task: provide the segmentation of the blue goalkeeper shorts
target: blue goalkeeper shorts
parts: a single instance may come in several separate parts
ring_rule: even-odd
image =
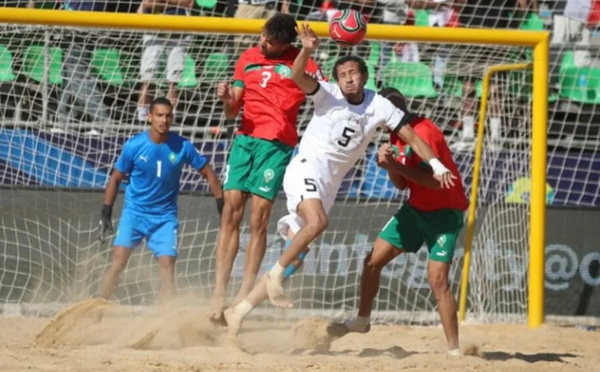
[[[145,237],[149,249],[155,257],[169,256],[177,257],[177,253],[178,243],[177,239],[178,233],[178,219],[175,215],[155,216],[149,216],[124,208],[119,223],[113,246],[121,246],[130,249],[136,248]]]

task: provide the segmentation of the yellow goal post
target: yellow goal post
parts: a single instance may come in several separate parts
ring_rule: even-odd
[[[464,44],[472,43],[505,46],[531,47],[534,51],[532,64],[533,76],[531,188],[530,211],[528,317],[530,327],[535,328],[544,322],[544,258],[545,236],[546,178],[548,87],[548,60],[550,33],[536,31],[418,27],[369,24],[367,38],[400,41],[426,42]],[[0,22],[7,24],[19,24],[131,30],[160,30],[178,32],[196,32],[230,34],[259,34],[265,20],[259,20],[153,15],[24,9],[0,8]],[[327,22],[308,22],[319,36],[328,36]],[[469,231],[473,234],[474,210],[471,210],[468,217]],[[461,316],[464,317],[466,296],[466,291],[461,292]],[[505,67],[498,67],[489,71],[484,82],[484,90],[488,88],[490,74]],[[468,273],[468,269],[463,274],[463,284],[466,288]],[[467,268],[470,256],[467,250],[465,259]],[[483,128],[480,124],[478,136],[482,136]],[[480,157],[481,148],[477,148]]]

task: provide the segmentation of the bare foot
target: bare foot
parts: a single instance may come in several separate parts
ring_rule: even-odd
[[[236,349],[243,351],[241,347],[241,345],[237,336],[235,336],[228,334],[225,340],[224,346],[227,348]]]
[[[283,308],[292,308],[293,304],[289,297],[286,295],[281,282],[275,278],[272,278],[268,272],[263,276],[266,283],[266,288],[269,298],[270,302],[276,307]]]
[[[223,314],[225,298],[217,296],[218,297],[213,297],[211,304],[210,313],[209,317],[212,324],[216,326],[224,327],[228,325]]]
[[[349,333],[368,333],[370,330],[370,324],[362,325],[358,325],[351,320],[343,323],[330,323],[327,328],[327,333],[332,337],[342,337]]]
[[[228,308],[223,313],[228,329],[228,338],[233,337],[237,337],[241,329],[243,319],[240,314],[236,314],[234,308]]]
[[[448,356],[449,357],[461,357],[463,355],[460,349],[459,348],[455,348],[457,349],[449,350],[447,354]]]

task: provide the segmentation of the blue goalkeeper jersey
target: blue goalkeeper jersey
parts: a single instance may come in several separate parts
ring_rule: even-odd
[[[121,154],[114,167],[123,174],[129,174],[129,184],[126,189],[125,196],[124,208],[150,215],[177,214],[177,199],[179,191],[182,169],[186,164],[197,170],[201,170],[207,163],[207,158],[198,151],[189,141],[174,133],[169,133],[167,141],[159,144],[152,142],[148,130],[129,139],[124,146]]]

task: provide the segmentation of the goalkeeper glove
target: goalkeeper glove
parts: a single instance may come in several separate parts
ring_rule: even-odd
[[[103,205],[101,212],[101,218],[99,224],[98,235],[98,239],[100,242],[104,242],[104,235],[107,231],[110,235],[114,233],[114,229],[111,221],[112,211],[112,205]]]
[[[217,198],[216,201],[218,212],[221,217],[224,205],[224,199],[222,196],[221,198]]]

